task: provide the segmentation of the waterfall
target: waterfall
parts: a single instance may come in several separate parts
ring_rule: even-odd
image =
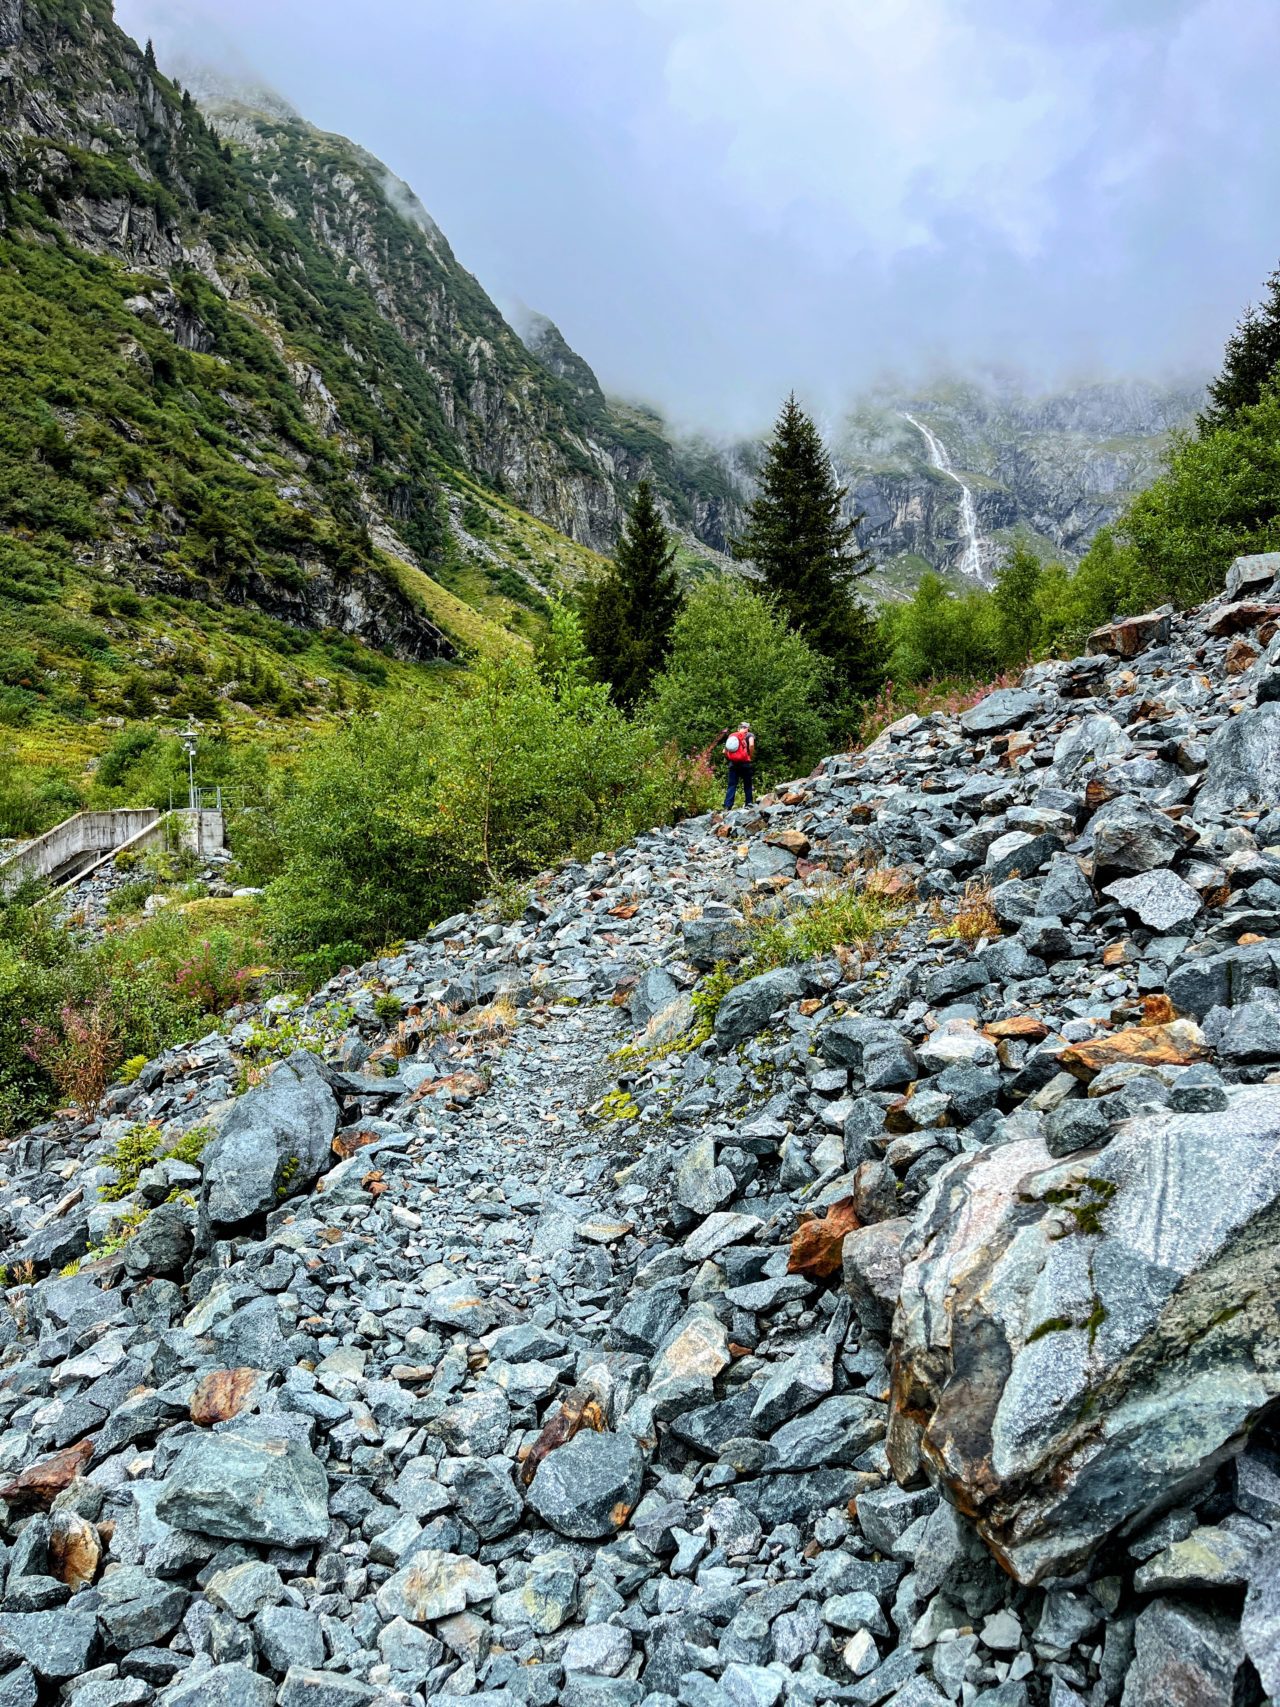
[[[959,566],[963,574],[984,580],[984,555],[989,545],[982,539],[979,531],[975,501],[971,488],[953,468],[945,446],[930,428],[910,414],[904,411],[903,416],[925,439],[931,464],[960,487],[960,523],[965,542]]]

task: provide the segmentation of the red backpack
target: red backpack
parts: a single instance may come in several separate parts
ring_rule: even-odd
[[[753,761],[755,750],[755,735],[748,727],[744,726],[728,736],[725,745],[725,756],[730,762],[749,763]]]

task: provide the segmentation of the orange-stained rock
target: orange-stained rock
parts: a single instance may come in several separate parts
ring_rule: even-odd
[[[1131,946],[1127,939],[1105,945],[1102,956],[1102,964],[1107,967],[1124,964],[1129,960],[1131,952]]]
[[[1090,634],[1086,642],[1086,652],[1091,655],[1108,654],[1131,660],[1152,645],[1165,645],[1169,638],[1171,623],[1171,607],[1133,616],[1101,627]]]
[[[1224,668],[1227,675],[1232,676],[1243,674],[1255,663],[1259,655],[1256,649],[1242,636],[1237,636],[1228,645],[1224,659]]]
[[[97,1529],[83,1517],[72,1511],[58,1511],[52,1518],[49,1551],[53,1575],[74,1591],[93,1582],[101,1562],[102,1542]]]
[[[333,1138],[331,1146],[332,1152],[341,1159],[345,1160],[362,1148],[374,1142],[377,1134],[367,1130],[357,1130],[353,1131],[341,1131]]]
[[[984,1034],[995,1042],[1004,1039],[1019,1039],[1036,1043],[1049,1035],[1049,1026],[1035,1015],[1025,1014],[1012,1016],[1002,1020],[994,1021],[983,1027]]]
[[[84,1469],[92,1458],[94,1449],[92,1441],[84,1440],[72,1446],[39,1460],[28,1466],[15,1478],[0,1490],[0,1500],[15,1510],[29,1510],[47,1507],[57,1495],[70,1485]]]
[[[1280,607],[1262,601],[1252,600],[1243,600],[1223,606],[1214,614],[1209,617],[1206,624],[1209,633],[1221,637],[1227,635],[1239,635],[1248,630],[1257,630],[1264,622],[1276,620],[1280,613]]]
[[[190,1403],[190,1419],[196,1426],[209,1427],[215,1423],[228,1421],[240,1413],[248,1402],[261,1378],[261,1372],[251,1367],[210,1370],[198,1383]]]
[[[1108,1036],[1070,1045],[1062,1053],[1059,1059],[1062,1066],[1082,1080],[1091,1079],[1104,1068],[1119,1062],[1127,1062],[1154,1067],[1188,1065],[1204,1058],[1208,1052],[1200,1027],[1188,1019],[1179,1019],[1171,1022],[1129,1029]]]
[[[1147,1028],[1167,1024],[1175,1019],[1176,1011],[1168,994],[1161,993],[1144,997],[1142,1001],[1143,1017],[1140,1024]]]
[[[804,856],[809,852],[810,844],[808,837],[795,828],[786,828],[768,832],[764,838],[766,844],[783,850],[799,858]]]
[[[844,1239],[860,1225],[852,1198],[843,1199],[831,1206],[826,1215],[804,1223],[793,1236],[787,1268],[789,1274],[797,1273],[813,1280],[827,1279],[841,1272]]]
[[[1268,940],[1258,933],[1254,932],[1244,932],[1237,940],[1237,946],[1251,946],[1262,942]]]

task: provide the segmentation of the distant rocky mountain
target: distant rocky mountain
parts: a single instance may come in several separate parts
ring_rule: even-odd
[[[1191,382],[1161,384],[1127,380],[1094,383],[1055,393],[1035,394],[1010,381],[983,384],[952,381],[901,394],[883,390],[858,403],[829,435],[833,456],[853,507],[865,514],[859,537],[876,559],[871,583],[890,596],[910,589],[928,567],[955,578],[974,573],[989,581],[1009,540],[1023,531],[1045,552],[1069,563],[1080,557],[1100,528],[1114,520],[1128,498],[1156,477],[1171,432],[1190,423],[1202,399],[1203,387]]]

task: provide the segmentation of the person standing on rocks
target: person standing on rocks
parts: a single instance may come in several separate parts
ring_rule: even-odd
[[[736,728],[731,727],[723,730],[718,738],[723,743],[728,766],[728,775],[724,810],[728,811],[734,808],[739,780],[743,786],[745,807],[753,805],[753,770],[757,738],[745,718]]]

